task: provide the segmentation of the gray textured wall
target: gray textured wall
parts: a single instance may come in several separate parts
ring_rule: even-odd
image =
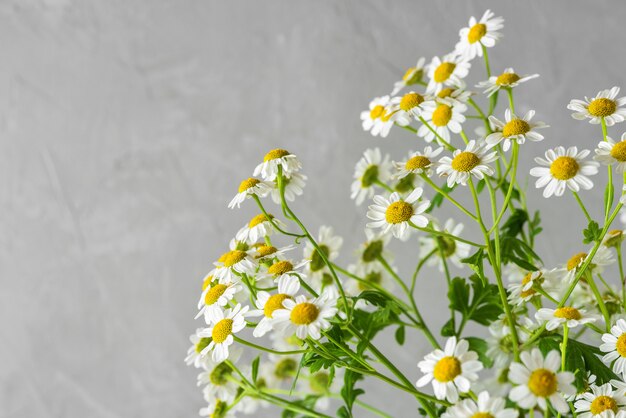
[[[489,6],[507,19],[503,42],[491,54],[494,70],[512,66],[522,73],[540,72],[541,77],[518,91],[518,109],[535,108],[539,119],[551,124],[544,143],[524,147],[523,174],[527,173],[532,157],[557,144],[594,147],[599,129],[571,119],[565,107],[570,98],[596,94],[597,90],[624,83],[623,26],[626,4],[621,1],[355,1],[257,1],[235,2],[189,1],[7,0],[0,2],[0,374],[0,417],[193,417],[203,402],[195,383],[195,371],[183,365],[188,335],[197,325],[193,320],[201,277],[235,231],[254,211],[250,205],[235,213],[225,208],[237,185],[269,148],[282,145],[301,157],[310,180],[304,197],[294,206],[313,229],[330,222],[347,239],[344,253],[361,240],[365,207],[355,208],[348,196],[353,166],[364,148],[378,144],[398,159],[417,142],[407,134],[397,131],[385,140],[376,140],[361,131],[358,115],[371,97],[385,93],[418,55],[444,54],[454,47],[459,27]],[[571,220],[583,222],[570,196],[546,201],[533,189],[528,195],[532,206],[543,208],[546,230],[538,245],[547,264],[556,263],[579,249],[570,243],[581,235],[568,227]],[[446,303],[432,304],[433,297],[443,297],[442,278],[435,273],[424,276],[420,296],[428,320],[439,326]],[[413,380],[417,375],[416,362],[428,348],[420,338],[411,337],[404,349],[392,353]],[[602,192],[598,188],[582,196],[598,214]],[[399,261],[402,272],[411,267],[415,247],[402,250]],[[398,401],[387,407],[395,417],[416,416]],[[373,403],[381,404],[392,391],[379,390]],[[445,208],[441,216],[456,214]]]

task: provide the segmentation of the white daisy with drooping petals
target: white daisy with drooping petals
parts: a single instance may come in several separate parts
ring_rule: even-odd
[[[438,147],[434,148],[428,145],[423,152],[418,151],[416,152],[409,152],[409,157],[405,161],[397,162],[393,162],[396,171],[391,177],[395,179],[401,179],[411,174],[423,174],[429,177],[431,176],[437,163],[435,159],[443,150],[443,147]]]
[[[626,108],[622,106],[626,105],[626,97],[616,98],[621,88],[617,87],[612,87],[611,89],[603,90],[598,93],[594,98],[590,99],[586,97],[584,100],[574,99],[568,104],[567,108],[574,111],[572,118],[579,120],[590,119],[589,123],[596,124],[600,124],[603,118],[607,126],[611,126],[615,124],[626,120]]]
[[[250,307],[246,306],[242,307],[239,303],[232,309],[227,309],[225,312],[220,309],[211,311],[208,316],[209,326],[198,333],[199,337],[210,337],[212,340],[202,352],[204,356],[209,352],[213,353],[211,359],[215,362],[222,362],[229,358],[229,347],[234,341],[233,335],[244,329],[246,325],[244,316]]]
[[[502,34],[497,31],[503,28],[504,19],[501,17],[493,17],[496,15],[488,9],[478,21],[473,15],[470,19],[468,27],[462,28],[459,33],[460,39],[455,48],[456,53],[464,57],[469,60],[473,60],[476,56],[483,57],[483,47],[489,48],[493,47],[500,38]]]
[[[230,201],[228,207],[232,209],[235,207],[239,208],[241,204],[248,198],[253,196],[257,196],[261,198],[267,196],[272,189],[272,185],[269,183],[252,177],[242,181],[239,186],[237,195]]]
[[[509,397],[521,407],[527,409],[533,409],[537,404],[543,411],[548,408],[548,401],[559,413],[565,413],[569,411],[569,407],[564,397],[576,394],[576,389],[572,384],[575,378],[572,372],[559,372],[561,365],[561,358],[559,353],[555,350],[550,351],[544,359],[539,349],[535,348],[530,352],[521,352],[522,363],[512,362],[509,371],[509,380],[518,385],[511,390]]]
[[[307,180],[307,176],[300,173],[293,173],[287,177],[283,177],[284,191],[284,196],[287,201],[294,201],[296,197],[302,195],[306,180]],[[280,191],[277,184],[276,187],[272,188],[271,193],[272,200],[277,204],[281,203]]]
[[[467,185],[467,182],[471,179],[472,175],[480,180],[487,176],[493,175],[494,169],[488,165],[497,159],[497,151],[492,150],[489,146],[480,143],[472,139],[466,146],[465,150],[458,149],[454,151],[452,158],[446,156],[440,159],[437,168],[437,173],[441,176],[446,176],[448,186],[451,187],[457,184]]]
[[[391,171],[392,165],[387,154],[383,157],[379,148],[365,150],[362,158],[356,164],[354,176],[354,180],[351,186],[351,199],[355,199],[358,206],[366,199],[370,199],[374,196],[376,183],[379,181],[385,183],[391,176]]]
[[[463,85],[463,79],[468,75],[471,64],[468,59],[457,54],[452,53],[444,56],[440,59],[439,57],[434,57],[428,67],[428,74],[429,82],[427,86],[427,93],[433,94],[437,93],[446,86],[458,87]]]
[[[254,317],[263,316],[255,328],[253,332],[254,337],[260,338],[272,329],[273,317],[273,313],[278,309],[284,309],[283,302],[288,299],[293,300],[300,288],[300,282],[297,277],[284,275],[278,281],[278,293],[272,294],[265,291],[261,291],[257,292],[257,298],[255,302],[257,309],[249,311],[248,316]]]
[[[423,360],[418,363],[418,367],[424,375],[416,383],[416,387],[422,387],[432,382],[433,387],[436,398],[441,400],[445,399],[455,404],[459,398],[459,393],[468,393],[471,389],[471,383],[479,378],[477,372],[483,369],[483,365],[478,359],[477,353],[468,350],[470,344],[465,340],[457,341],[456,337],[450,337],[446,342],[444,350],[437,349],[425,356]]]
[[[430,237],[420,237],[420,257],[424,257],[434,251],[436,252],[430,258],[427,263],[430,266],[438,265],[439,271],[444,271],[444,263],[442,257],[445,258],[446,262],[451,262],[460,269],[465,265],[460,261],[469,256],[471,248],[468,244],[458,241],[446,236],[436,235],[434,234]],[[457,223],[450,217],[445,223],[442,228],[438,222],[433,221],[432,225],[435,230],[447,233],[454,236],[459,237],[465,226],[461,223]]]
[[[199,311],[195,318],[197,318],[203,315],[208,315],[209,311],[216,309],[221,309],[227,305],[233,299],[236,294],[242,290],[242,286],[236,283],[222,283],[218,282],[212,284],[204,289],[198,303],[198,307]]]
[[[591,151],[587,150],[578,151],[577,147],[571,147],[567,149],[561,146],[545,151],[545,158],[536,157],[535,162],[541,166],[530,169],[530,175],[538,178],[535,185],[537,189],[544,187],[543,195],[546,199],[552,196],[562,196],[566,187],[577,193],[580,189],[587,190],[593,188],[593,182],[587,177],[597,174],[599,164],[594,161],[586,161],[585,159]]]
[[[622,133],[620,142],[615,142],[608,136],[605,141],[601,141],[595,151],[594,159],[602,164],[607,166],[614,165],[615,169],[617,173],[622,173],[626,172],[626,133]]]
[[[423,138],[428,142],[435,140],[440,141],[437,135],[447,142],[450,142],[450,132],[457,133],[461,132],[462,126],[466,119],[463,113],[467,110],[467,106],[459,101],[447,99],[439,99],[425,102],[422,107],[423,111],[422,116],[426,123],[423,123],[417,131],[417,135]]]
[[[442,418],[474,418],[478,417],[487,418],[518,418],[518,413],[515,409],[509,408],[505,408],[506,404],[504,399],[499,397],[491,397],[487,391],[483,391],[478,394],[477,401],[470,399],[465,399],[454,405],[448,408],[446,412],[441,415]]]
[[[616,260],[611,250],[604,246],[600,246],[595,253],[591,262],[588,267],[588,271],[592,272],[595,274],[602,273],[606,267],[614,264]],[[578,270],[587,260],[592,250],[588,252],[580,252],[570,257],[564,267],[565,272],[561,276],[560,281],[565,280],[566,284],[571,284],[575,277]]]
[[[190,341],[192,344],[187,351],[187,355],[184,362],[188,365],[193,364],[197,368],[201,367],[205,357],[201,354],[203,350],[207,347],[211,340],[210,338],[206,337],[201,337],[197,334],[202,331],[202,328],[198,328],[195,333],[190,336]]]
[[[489,97],[498,91],[502,88],[512,88],[516,87],[520,84],[532,79],[539,77],[539,74],[525,75],[520,76],[514,72],[513,68],[506,68],[503,73],[497,76],[491,76],[488,80],[478,83],[475,87],[485,89],[484,93]]]
[[[601,351],[607,353],[603,356],[602,360],[607,366],[611,367],[614,372],[624,378],[626,377],[626,320],[622,319],[618,319],[616,323],[611,328],[611,332],[603,334],[602,337],[603,344],[599,347]]]
[[[288,176],[299,171],[302,166],[300,161],[295,155],[284,149],[273,149],[264,156],[264,161],[255,168],[253,175],[256,176],[261,175],[264,180],[269,181],[273,181],[278,174],[280,168],[283,176]]]
[[[296,279],[303,279],[307,276],[300,270],[311,261],[307,260],[301,260],[300,262],[296,262],[292,260],[287,260],[277,259],[272,265],[267,268],[266,276],[272,278],[275,283],[278,283],[281,278],[286,277],[292,277]]]
[[[407,93],[400,97],[400,96],[392,98],[390,102],[390,109],[392,113],[391,120],[401,126],[406,126],[410,124],[413,119],[418,120],[423,111],[425,103],[428,103],[428,98],[417,92],[412,91]]]
[[[390,97],[388,96],[377,97],[372,100],[369,105],[369,110],[361,112],[362,126],[365,131],[369,131],[374,136],[386,137],[394,123],[391,119],[392,115],[390,108]]]
[[[217,267],[211,271],[206,277],[212,276],[220,282],[218,283],[227,284],[240,281],[239,274],[249,274],[255,271],[256,266],[248,251],[236,250],[232,250],[221,255],[218,260],[218,261],[213,264]]]
[[[546,328],[548,331],[552,331],[562,325],[566,325],[570,328],[574,328],[578,326],[597,321],[600,318],[596,315],[587,314],[586,310],[568,306],[564,306],[555,309],[543,308],[539,309],[536,313],[535,316],[538,321],[547,321]]]
[[[509,294],[508,300],[519,307],[533,298],[540,295],[534,287],[540,287],[544,279],[542,270],[536,270],[538,271],[528,272],[518,281],[517,279],[512,279],[508,288]]]
[[[425,71],[424,65],[426,61],[424,57],[420,57],[417,61],[415,67],[409,67],[406,71],[401,80],[394,83],[394,87],[391,95],[393,96],[400,92],[404,87],[408,86],[413,85],[421,81]]]
[[[374,204],[368,207],[367,217],[373,221],[367,224],[367,228],[382,228],[384,234],[391,232],[393,236],[399,239],[405,240],[409,237],[412,224],[422,228],[427,226],[429,222],[428,218],[423,213],[427,210],[430,205],[430,201],[426,199],[420,200],[423,193],[423,189],[418,187],[411,192],[407,197],[403,198],[396,192],[392,193],[388,198],[378,195],[374,197]]]
[[[274,223],[282,227],[283,226],[281,222],[274,218],[275,217],[271,214],[266,215],[262,213],[255,216],[243,227],[237,232],[236,237],[237,240],[251,244],[255,243],[266,236],[271,236],[275,231]]]
[[[626,405],[626,398],[615,391],[609,382],[600,386],[594,384],[590,386],[588,391],[580,395],[574,405],[578,418],[591,418],[595,417],[604,418],[614,418],[619,408]]]
[[[456,101],[462,103],[466,103],[468,100],[474,93],[465,89],[464,85],[460,86],[454,87],[446,87],[439,91],[435,97],[435,101],[439,102],[442,99],[446,99],[449,101]]]
[[[251,252],[254,258],[259,262],[266,262],[270,260],[275,258],[282,259],[285,253],[292,250],[297,247],[294,245],[290,245],[278,248],[271,245],[267,245],[265,242],[261,244],[255,245],[252,248]]]
[[[513,114],[509,108],[505,112],[505,121],[501,121],[493,116],[489,117],[490,122],[495,131],[486,137],[486,141],[489,145],[494,146],[503,142],[503,151],[508,151],[513,141],[517,142],[520,145],[524,144],[527,139],[534,142],[542,141],[545,137],[535,130],[549,127],[544,122],[531,122],[536,111],[532,110],[528,111],[524,117],[520,118]]]
[[[203,360],[202,367],[205,370],[199,374],[197,378],[197,385],[203,387],[203,394],[206,401],[208,402],[220,399],[231,403],[236,397],[239,386],[232,378],[235,372],[227,362],[216,362],[206,355]],[[243,351],[239,346],[230,350],[229,359],[232,363],[236,363]]]
[[[289,335],[295,334],[299,339],[305,339],[309,336],[314,339],[321,339],[321,331],[330,328],[331,324],[329,320],[336,315],[337,311],[336,302],[336,298],[325,290],[320,296],[310,299],[303,295],[296,296],[295,300],[285,299],[283,302],[284,309],[278,309],[273,312],[273,328],[279,332]]]

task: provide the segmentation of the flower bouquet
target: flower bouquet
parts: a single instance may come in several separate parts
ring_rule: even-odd
[[[542,142],[548,125],[536,120],[534,111],[517,114],[513,92],[538,75],[521,75],[509,67],[493,73],[487,52],[499,42],[504,20],[487,10],[479,20],[471,18],[453,52],[428,62],[422,57],[394,85],[390,95],[375,98],[361,115],[363,129],[374,136],[385,137],[394,129],[414,138],[417,149],[394,162],[378,148],[367,150],[356,165],[351,194],[357,205],[369,201],[364,241],[351,265],[341,266],[337,260],[343,241],[330,226],[320,226],[317,233],[305,226],[290,205],[302,192],[307,179],[297,156],[282,148],[269,151],[248,179],[243,180],[228,207],[256,206],[259,213],[240,229],[203,281],[198,306],[203,325],[192,335],[186,362],[202,371],[197,378],[207,404],[199,414],[219,418],[249,414],[272,405],[283,410],[282,417],[392,416],[365,391],[365,378],[409,395],[412,402],[404,406],[411,416],[470,418],[512,418],[520,416],[626,417],[626,292],[622,254],[623,231],[611,227],[625,202],[626,134],[616,141],[609,136],[609,129],[626,119],[626,100],[616,86],[584,100],[574,99],[567,106],[576,120],[598,125],[598,144],[592,158],[590,150],[559,146],[546,148]],[[567,263],[545,266],[534,245],[542,230],[540,214],[529,207],[521,182],[527,172],[536,179],[535,186],[556,204],[561,195],[572,193],[587,221]],[[420,287],[419,275],[426,264],[437,268],[448,287],[449,318],[440,330],[427,323],[414,296]],[[418,336],[433,349],[411,369],[403,370],[380,350],[378,334],[392,332],[401,351],[408,332]],[[398,272],[388,243],[395,239],[420,250],[413,272]],[[607,175],[602,213],[587,210],[580,193],[591,188],[601,166]],[[520,152],[540,153],[529,172],[519,166]],[[441,222],[436,209],[449,204],[459,217]],[[477,66],[484,80],[469,90],[465,79]],[[474,224],[481,232],[478,239],[463,235],[464,223]],[[484,332],[467,333],[469,322],[484,327]]]

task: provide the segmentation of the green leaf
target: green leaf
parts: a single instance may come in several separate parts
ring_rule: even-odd
[[[481,179],[477,184],[477,185],[476,189],[478,194],[480,194],[484,188],[486,184],[485,179]]]
[[[452,317],[445,323],[440,332],[442,336],[447,337],[453,336],[455,335],[455,331]]]
[[[480,360],[486,368],[491,368],[493,364],[493,359],[487,355],[488,345],[487,341],[485,339],[474,337],[465,337],[469,344],[469,349],[477,353]]]
[[[405,327],[402,325],[398,327],[395,332],[395,338],[399,345],[403,345],[405,341]]]
[[[496,319],[502,312],[498,290],[496,285],[483,282],[478,276],[475,275],[470,278],[471,284],[471,300],[470,297],[470,286],[464,279],[456,277],[452,280],[448,294],[451,308],[461,313],[466,320],[472,320],[483,325],[488,325]]]
[[[536,211],[532,219],[529,224],[530,226],[530,233],[533,238],[537,236],[538,234],[542,232],[543,228],[539,225],[541,225],[540,211]]]
[[[344,378],[344,382],[343,386],[341,390],[341,395],[344,401],[345,406],[339,409],[345,409],[342,413],[346,414],[345,417],[352,417],[352,410],[354,402],[358,396],[363,394],[366,392],[362,389],[355,389],[355,385],[358,381],[363,379],[363,376],[359,373],[349,369],[345,371]],[[359,366],[356,362],[353,366]],[[338,415],[341,412],[337,411]]]
[[[252,380],[255,384],[257,382],[258,372],[259,368],[260,356],[257,356],[253,361],[251,366],[252,368]]]
[[[540,258],[530,246],[523,241],[513,236],[502,236],[500,240],[501,256],[502,264],[514,263],[527,270],[532,271],[537,270],[537,267],[533,264],[533,260],[542,263]],[[492,239],[492,245],[496,245],[495,244]]]
[[[521,233],[523,229],[525,223],[529,221],[529,218],[527,212],[521,209],[514,209],[513,213],[510,216],[501,228],[502,232],[502,236],[509,236],[514,237]]]
[[[587,244],[598,241],[601,237],[602,231],[599,225],[596,221],[590,221],[588,226],[583,232],[584,238],[583,243]]]
[[[461,262],[469,265],[476,273],[481,279],[484,283],[488,282],[484,275],[484,270],[483,261],[485,256],[483,248],[479,248],[474,254],[469,257],[462,259]]]

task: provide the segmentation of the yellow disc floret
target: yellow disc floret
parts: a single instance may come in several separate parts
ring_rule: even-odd
[[[626,333],[622,333],[618,338],[616,344],[616,350],[621,357],[626,357]]]
[[[439,127],[446,126],[452,118],[452,109],[450,106],[443,104],[439,104],[435,110],[432,115],[432,120],[433,124]]]
[[[269,245],[262,245],[258,247],[257,246],[256,250],[258,254],[258,257],[266,257],[275,253],[278,251],[276,247]]]
[[[597,117],[604,117],[612,115],[616,111],[617,107],[617,103],[611,99],[605,98],[599,98],[591,101],[588,107],[588,110],[591,115]]]
[[[566,265],[568,271],[571,271],[575,269],[584,261],[587,256],[587,253],[582,252],[576,254],[569,259]]]
[[[451,163],[452,168],[457,171],[462,172],[469,172],[473,169],[480,164],[480,158],[475,154],[471,152],[464,151],[455,156]]]
[[[218,344],[224,342],[227,338],[232,332],[233,319],[226,318],[219,321],[214,327],[212,331],[212,338],[214,342]]]
[[[255,178],[249,178],[247,179],[242,181],[239,186],[238,190],[239,194],[255,186],[260,183],[260,180],[259,180]]]
[[[477,412],[470,417],[473,418],[495,418],[491,413],[485,412]]]
[[[443,62],[435,70],[433,78],[436,83],[441,83],[447,80],[452,74],[456,68],[456,64],[448,62]]]
[[[291,295],[279,293],[271,296],[267,301],[264,306],[264,315],[269,318],[272,318],[273,312],[278,309],[283,309],[283,301],[287,299],[292,299]]]
[[[617,143],[611,148],[610,155],[617,160],[621,162],[626,162],[626,141],[622,141]]]
[[[514,73],[504,73],[500,75],[499,75],[496,80],[495,84],[502,86],[509,86],[516,82],[520,80],[520,76]]]
[[[275,263],[267,269],[270,274],[278,276],[289,272],[293,270],[294,267],[292,263],[288,261],[284,260],[285,261],[280,261]]]
[[[212,305],[217,302],[219,298],[223,295],[226,290],[228,286],[223,284],[217,284],[213,286],[206,292],[204,300],[206,305]]]
[[[434,368],[433,374],[435,379],[440,382],[449,382],[454,380],[462,372],[461,367],[461,363],[456,357],[450,356],[446,356],[439,360],[436,364]]]
[[[411,171],[417,170],[419,169],[423,169],[429,166],[431,163],[430,159],[424,156],[418,156],[420,155],[410,158],[405,164],[405,169]]]
[[[503,128],[503,137],[509,137],[517,135],[523,135],[529,132],[531,128],[529,124],[525,121],[521,119],[516,118],[505,124]]]
[[[238,250],[234,250],[226,253],[221,256],[219,260],[223,263],[224,267],[230,267],[245,259],[247,255],[247,253],[243,251]]]
[[[282,149],[274,149],[267,153],[264,157],[264,162],[266,162],[272,160],[277,159],[290,155],[290,152],[286,150]]]
[[[404,95],[401,100],[399,106],[403,111],[408,111],[419,105],[424,102],[424,97],[418,93],[412,92]]]
[[[550,172],[553,177],[559,180],[568,180],[576,176],[580,168],[578,163],[575,158],[567,156],[560,156],[553,161],[550,167]]]
[[[579,320],[583,317],[582,316],[579,310],[575,308],[571,307],[560,307],[562,308],[557,308],[554,313],[554,317],[561,318],[569,320]]]
[[[249,222],[247,227],[252,228],[262,223],[272,219],[275,217],[273,215],[269,214],[269,220],[268,218],[265,214],[260,214],[253,217]]]
[[[611,409],[614,413],[618,413],[618,407],[617,403],[613,397],[602,395],[597,397],[591,402],[590,407],[590,411],[593,416],[599,415],[603,412]]]
[[[441,98],[445,98],[449,97],[454,93],[455,89],[447,87],[448,88],[443,88],[437,95],[437,97]]]
[[[319,315],[320,312],[318,307],[315,304],[306,302],[295,305],[291,312],[290,317],[291,322],[296,325],[308,325],[315,321]]]
[[[533,371],[529,377],[528,386],[531,392],[536,396],[545,398],[549,397],[557,391],[557,384],[558,382],[555,373],[547,369],[540,368]]]
[[[478,23],[471,27],[468,33],[468,40],[470,44],[476,43],[477,42],[487,33],[487,29],[486,25],[481,23]]]
[[[371,109],[370,114],[370,118],[374,120],[380,117],[385,113],[385,109],[384,106],[380,105],[377,105]]]
[[[409,221],[414,214],[414,210],[411,204],[403,201],[392,202],[386,209],[385,217],[386,221],[391,224],[397,224],[403,222]]]

